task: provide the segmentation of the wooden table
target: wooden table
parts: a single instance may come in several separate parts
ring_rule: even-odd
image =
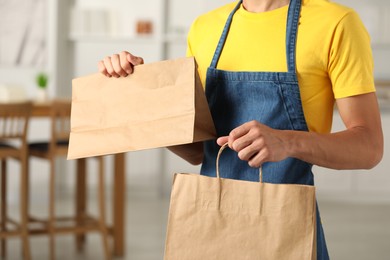
[[[113,238],[113,252],[114,256],[124,256],[125,250],[125,177],[125,154],[122,153],[114,155],[114,164],[113,203],[113,225],[110,230]],[[86,197],[85,190],[86,182],[86,159],[77,159],[77,189],[76,210],[84,212],[86,211]],[[32,117],[50,117],[51,106],[52,102],[48,101],[43,103],[33,103]],[[78,247],[81,241],[78,241]]]

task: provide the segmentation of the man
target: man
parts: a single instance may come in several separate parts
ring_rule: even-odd
[[[169,149],[193,164],[202,164],[201,174],[215,176],[215,161],[219,146],[227,142],[232,150],[221,158],[221,171],[229,178],[258,181],[257,168],[262,166],[264,182],[314,185],[311,169],[313,164],[334,169],[370,169],[380,162],[383,154],[383,139],[380,116],[373,79],[373,64],[369,37],[356,13],[350,9],[324,0],[287,0],[244,0],[229,4],[199,17],[193,24],[188,36],[188,56],[195,56],[219,138],[215,141],[173,147]],[[127,52],[123,52],[99,61],[99,69],[104,75],[119,77],[131,74],[133,66],[144,63],[142,59]],[[317,259],[329,259],[319,214],[317,214]],[[346,129],[336,133],[330,133],[333,110],[335,100]]]

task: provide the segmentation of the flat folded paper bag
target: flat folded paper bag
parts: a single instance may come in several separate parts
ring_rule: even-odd
[[[215,138],[215,129],[204,92],[197,71],[195,59],[190,57],[135,66],[133,74],[127,77],[115,78],[109,78],[99,73],[79,78],[73,80],[72,98],[71,129],[68,154],[68,159],[72,159],[162,147],[203,141]]]

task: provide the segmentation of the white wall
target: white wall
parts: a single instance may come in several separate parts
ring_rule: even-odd
[[[389,103],[386,107],[382,107],[382,123],[385,140],[385,146],[383,159],[374,169],[368,170],[332,170],[319,167],[314,167],[313,170],[318,193],[320,198],[339,200],[345,200],[361,202],[390,202],[390,177],[389,173],[390,165],[390,153],[388,148],[390,144],[390,114]],[[332,131],[335,132],[343,130],[344,126],[339,115],[336,112],[334,116],[334,122]]]
[[[390,3],[386,0],[373,0],[369,1],[359,0],[338,0],[337,2],[351,7],[357,11],[370,34],[373,46],[373,52],[375,64],[375,74],[376,78],[383,78],[387,79],[390,78],[389,59],[390,61]]]

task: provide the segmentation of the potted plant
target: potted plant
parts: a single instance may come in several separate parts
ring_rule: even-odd
[[[47,90],[48,80],[48,76],[46,73],[42,72],[41,72],[37,74],[36,79],[36,83],[38,87],[37,98],[37,100],[43,102],[47,100],[48,99]]]

